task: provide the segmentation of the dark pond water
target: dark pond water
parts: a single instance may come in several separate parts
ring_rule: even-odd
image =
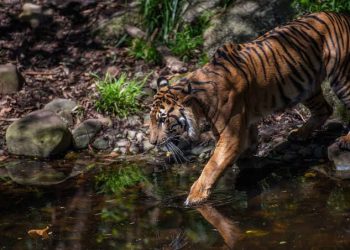
[[[208,203],[196,208],[187,208],[182,205],[191,184],[198,176],[203,164],[174,165],[168,166],[151,159],[112,160],[106,157],[94,157],[79,155],[66,160],[51,162],[42,162],[30,160],[12,160],[2,164],[0,170],[0,249],[206,249],[350,249],[350,183],[330,178],[321,173],[326,166],[309,167],[301,165],[291,166],[275,163],[267,163],[258,158],[239,163],[240,173],[230,169],[220,181]],[[49,226],[47,239],[29,237],[28,231],[34,229],[42,229]]]

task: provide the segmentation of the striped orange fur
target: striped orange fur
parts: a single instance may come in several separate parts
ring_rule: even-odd
[[[321,12],[307,15],[276,28],[251,42],[240,44],[228,43],[219,48],[213,57],[212,61],[201,68],[189,74],[184,78],[171,85],[164,79],[159,80],[159,89],[154,98],[151,113],[151,143],[167,145],[181,134],[186,133],[194,140],[198,137],[198,121],[203,117],[212,124],[213,131],[217,138],[216,149],[197,180],[192,186],[186,204],[192,204],[204,201],[208,197],[213,186],[223,171],[235,161],[239,155],[247,149],[256,145],[256,122],[263,117],[275,111],[284,109],[301,102],[311,110],[311,117],[301,128],[290,135],[295,138],[305,138],[314,130],[320,127],[332,113],[332,109],[323,96],[321,89],[321,84],[325,79],[329,80],[332,88],[345,105],[350,109],[350,17],[345,15],[327,12]],[[350,135],[340,138],[340,145],[350,149]]]

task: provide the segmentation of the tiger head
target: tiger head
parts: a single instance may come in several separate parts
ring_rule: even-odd
[[[167,146],[168,143],[178,142],[180,137],[186,133],[191,140],[196,141],[198,137],[198,130],[196,113],[191,104],[191,86],[186,79],[179,80],[181,81],[171,86],[166,78],[158,78],[157,85],[158,89],[151,108],[150,117],[150,142],[155,145],[160,146]]]

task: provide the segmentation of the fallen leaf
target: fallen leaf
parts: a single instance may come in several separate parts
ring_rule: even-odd
[[[261,230],[248,230],[244,233],[248,236],[255,237],[261,237],[266,235],[270,233],[269,232]]]
[[[312,172],[308,172],[304,174],[304,177],[308,178],[312,178],[316,176],[316,173]]]
[[[49,238],[49,234],[48,229],[49,231],[49,226],[45,227],[47,228],[41,229],[32,229],[28,231],[29,236],[33,238],[39,238],[41,237],[43,239],[47,239]]]

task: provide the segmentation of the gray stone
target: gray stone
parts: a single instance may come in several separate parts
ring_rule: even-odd
[[[106,150],[110,147],[109,138],[104,136],[100,136],[102,137],[99,137],[94,141],[92,145],[93,147],[94,148],[98,150]]]
[[[136,140],[139,144],[140,143],[142,142],[144,138],[144,134],[142,132],[138,132],[136,135]]]
[[[96,24],[98,25],[92,29],[97,36],[97,38],[105,43],[108,43],[118,41],[124,36],[126,35],[125,29],[125,25],[129,25],[136,26],[140,24],[142,20],[138,6],[132,6],[128,8],[118,12],[114,13],[112,18],[107,19],[101,21]]]
[[[81,123],[78,127],[74,129],[72,133],[73,135],[74,144],[75,148],[79,149],[83,149],[88,147],[88,146],[91,141],[95,136],[102,128],[102,124],[100,120],[94,119],[88,119]]]
[[[130,141],[126,139],[120,139],[122,140],[118,140],[115,145],[117,147],[128,147],[130,145]]]
[[[328,147],[328,157],[334,164],[334,175],[339,178],[344,179],[350,179],[350,151],[340,149],[337,143],[333,143],[332,145]]]
[[[21,20],[25,22],[29,22],[33,29],[34,28],[39,27],[43,12],[42,7],[42,6],[35,4],[29,3],[25,3],[22,7],[22,11],[19,16],[20,20]]]
[[[20,74],[17,69],[15,65],[11,64],[3,64],[5,65],[0,65],[0,94],[9,94],[18,92],[22,87],[24,83],[24,79]]]
[[[189,6],[185,5],[184,8],[185,10],[183,16],[184,21],[191,23],[197,18],[201,16],[204,12],[212,11],[215,6],[221,1],[219,0],[209,0],[211,1],[205,0],[195,0],[191,1],[185,1],[185,4],[189,4],[187,5]]]
[[[120,73],[121,69],[119,67],[115,66],[109,66],[106,70],[106,74],[108,74],[113,77],[117,77]]]
[[[51,111],[45,110],[40,110],[31,113],[24,117],[16,121],[9,126],[6,132],[6,141],[8,150],[11,154],[31,156],[42,157],[48,157],[58,155],[64,153],[71,146],[72,140],[72,136],[65,123],[61,119],[61,118]]]
[[[151,150],[154,149],[155,146],[148,141],[150,140],[144,140],[143,143],[143,150],[146,152]]]
[[[103,125],[104,126],[111,128],[113,126],[113,122],[110,117],[99,117],[98,119]]]
[[[74,101],[69,99],[57,98],[53,100],[45,105],[44,108],[45,110],[49,110],[54,112],[57,113],[64,111],[72,112],[77,105],[78,104]]]
[[[291,0],[238,0],[228,7],[224,13],[220,15],[217,15],[211,19],[210,26],[204,33],[204,47],[210,56],[214,53],[217,48],[221,46],[226,42],[242,43],[253,39],[293,17],[293,11],[291,7]]]
[[[136,136],[136,134],[137,132],[133,130],[127,130],[127,138],[130,140],[134,140]]]
[[[134,144],[132,144],[129,149],[129,153],[134,154],[136,154],[140,152],[140,151],[139,147]]]
[[[140,127],[142,124],[141,118],[140,117],[136,115],[133,115],[131,116],[126,119],[126,123],[125,125],[129,127]]]
[[[119,152],[122,154],[127,154],[128,151],[126,147],[122,147],[118,149],[118,153]]]

